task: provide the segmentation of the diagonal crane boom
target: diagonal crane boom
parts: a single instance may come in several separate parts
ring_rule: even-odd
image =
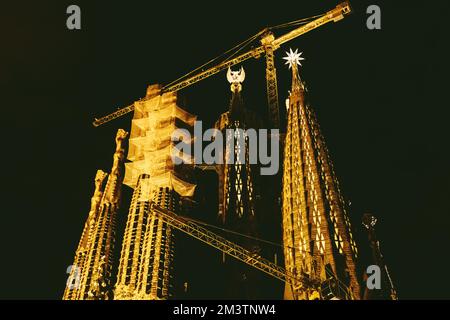
[[[276,77],[276,72],[273,52],[278,49],[281,45],[295,38],[332,21],[336,22],[342,19],[351,12],[350,1],[344,1],[335,8],[316,19],[293,30],[277,38],[270,32],[266,33],[261,40],[261,45],[234,58],[226,60],[206,70],[196,74],[184,80],[166,86],[162,88],[161,93],[174,92],[180,90],[200,81],[220,72],[230,67],[252,58],[258,58],[265,54],[266,56],[266,70],[267,90],[269,109],[269,116],[271,120],[271,125],[275,128],[279,127],[279,110]],[[132,104],[94,121],[93,124],[96,127],[115,119],[134,110],[134,104]]]
[[[202,227],[195,223],[177,215],[166,209],[160,207],[153,203],[151,203],[151,210],[157,216],[169,225],[217,249],[243,262],[280,280],[291,284],[304,290],[309,289],[318,290],[320,286],[320,282],[311,278],[303,277],[299,277],[289,272],[283,268],[258,255]]]
[[[351,293],[348,287],[337,281],[332,277],[322,281],[302,275],[298,276],[273,263],[257,254],[250,251],[200,226],[196,223],[188,219],[179,216],[170,211],[158,206],[153,201],[150,205],[151,212],[170,226],[219,250],[230,256],[243,262],[275,278],[291,285],[293,290],[299,292],[306,292],[318,299],[323,299],[328,300],[332,298],[337,299],[351,299]]]

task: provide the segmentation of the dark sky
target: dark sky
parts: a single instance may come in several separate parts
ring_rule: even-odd
[[[264,5],[261,1],[166,1],[155,5],[155,1],[121,1],[69,1],[16,1],[14,5],[2,5],[0,36],[0,83],[2,102],[3,146],[1,232],[2,248],[0,298],[21,298],[60,299],[64,290],[67,266],[71,264],[89,208],[95,172],[99,168],[110,171],[116,128],[129,129],[130,115],[99,128],[90,126],[94,116],[104,115],[145,95],[146,85],[154,83],[166,84],[253,35],[263,28],[322,13],[334,7],[340,1],[273,1]],[[450,298],[450,280],[445,274],[449,264],[450,224],[450,179],[448,139],[448,38],[447,17],[450,7],[449,1],[354,1],[355,13],[338,23],[324,26],[292,41],[276,52],[280,101],[283,107],[290,81],[290,73],[281,60],[285,50],[299,47],[306,59],[300,71],[309,88],[310,100],[317,114],[345,195],[352,202],[351,211],[353,225],[359,229],[362,212],[370,212],[379,217],[378,231],[385,257],[401,298]],[[184,90],[190,109],[209,125],[228,107],[229,85],[222,73]],[[247,104],[264,114],[266,110],[265,100],[264,59],[245,62],[247,75],[243,93]],[[65,25],[68,4],[79,4],[82,10],[82,31],[68,31]],[[379,4],[382,10],[382,30],[370,31],[365,26],[367,4]],[[125,215],[130,193],[127,189],[121,214]]]

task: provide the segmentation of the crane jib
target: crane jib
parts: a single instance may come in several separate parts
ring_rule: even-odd
[[[240,63],[251,58],[258,58],[266,53],[266,49],[270,47],[270,50],[274,51],[280,47],[283,44],[297,37],[332,21],[336,22],[342,19],[352,11],[349,1],[345,1],[337,6],[333,10],[329,11],[322,16],[283,35],[275,39],[270,43],[265,44],[240,55],[239,56],[221,63],[189,78],[167,86],[162,88],[162,93],[167,92],[174,92],[185,88],[230,67]],[[93,124],[96,127],[113,120],[134,110],[134,105],[130,105],[126,107],[94,121]],[[269,97],[269,101],[278,101],[278,97]],[[274,103],[274,108],[278,109],[278,103]],[[270,77],[266,77],[269,79],[276,80]],[[276,110],[273,111],[277,114]]]
[[[251,58],[257,58],[264,53],[264,48],[261,46],[230,60],[224,62],[203,72],[177,84],[172,85],[168,87],[164,87],[161,92],[172,92],[180,90],[190,85],[206,78],[228,68]]]

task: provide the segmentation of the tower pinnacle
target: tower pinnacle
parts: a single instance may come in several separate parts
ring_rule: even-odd
[[[301,66],[301,61],[306,59],[301,56],[302,52],[298,52],[297,48],[294,52],[290,47],[290,51],[285,53],[288,55],[282,59],[286,60],[285,64],[289,65],[289,69],[292,69],[292,88],[291,92],[301,89],[299,88],[303,88],[298,71],[298,65]]]
[[[228,81],[231,85],[231,91],[234,92],[240,92],[242,89],[242,85],[240,84],[244,81],[245,77],[245,72],[242,66],[239,71],[233,71],[229,68],[228,67],[227,75],[227,79]]]

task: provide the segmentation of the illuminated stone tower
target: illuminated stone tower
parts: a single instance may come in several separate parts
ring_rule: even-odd
[[[231,85],[232,95],[228,112],[221,115],[220,119],[216,122],[215,127],[223,132],[225,140],[224,165],[218,165],[219,189],[219,222],[228,229],[241,234],[254,237],[258,236],[256,211],[255,188],[255,172],[257,168],[249,160],[249,140],[246,130],[250,128],[256,129],[262,125],[254,112],[245,108],[241,94],[242,86],[245,76],[244,68],[239,71],[228,70],[227,78]],[[225,262],[229,279],[228,284],[228,290],[235,298],[254,298],[254,292],[258,290],[255,286],[256,281],[251,279],[256,272],[247,266],[243,266],[233,260]],[[235,237],[234,240],[256,254],[260,253],[260,248],[257,242],[244,237]]]
[[[221,115],[220,119],[216,122],[215,127],[223,132],[225,137],[225,146],[224,161],[225,165],[220,166],[219,211],[220,220],[226,224],[230,224],[235,223],[247,225],[247,223],[242,223],[242,221],[252,220],[255,215],[254,185],[252,167],[249,161],[249,148],[245,130],[251,128],[257,128],[260,124],[255,114],[249,110],[245,109],[241,93],[242,87],[241,82],[245,79],[245,74],[242,67],[238,74],[234,78],[230,75],[237,72],[228,71],[228,79],[231,84],[232,97],[230,102],[229,111]]]
[[[292,70],[292,87],[289,97],[286,102],[287,112],[287,129],[285,141],[283,175],[282,203],[283,237],[286,269],[299,275],[303,274],[319,280],[324,281],[332,277],[337,279],[340,286],[349,287],[353,299],[360,299],[360,287],[357,277],[355,262],[357,251],[345,205],[326,145],[313,110],[305,101],[304,92],[305,88],[300,78],[297,67],[303,59],[300,54],[291,50],[286,58],[287,62]],[[286,285],[285,294],[285,299],[313,299],[318,297],[316,293]]]
[[[173,156],[177,156],[189,163],[189,159],[185,159],[183,154],[176,152],[171,137],[172,133],[179,127],[192,129],[196,117],[188,113],[179,107],[176,93],[170,93],[160,94],[160,86],[154,85],[148,87],[146,99],[135,102],[135,109],[129,142],[128,158],[131,162],[125,164],[126,171],[124,183],[134,189],[125,230],[116,285],[114,293],[114,299],[132,299],[153,300],[166,299],[170,298],[172,263],[174,251],[174,239],[171,227],[154,215],[150,209],[151,202],[176,213],[180,211],[180,197],[190,197],[194,194],[195,185],[188,182],[190,174],[189,165],[174,165]]]
[[[95,190],[91,202],[91,209],[84,227],[80,242],[76,252],[73,265],[70,272],[70,282],[66,288],[63,297],[66,300],[75,300],[96,299],[103,300],[112,298],[112,291],[111,276],[113,261],[113,255],[115,239],[116,219],[116,214],[119,207],[121,196],[121,186],[123,177],[121,167],[123,162],[124,156],[123,142],[127,135],[124,130],[119,129],[116,136],[116,149],[113,158],[113,165],[105,186],[102,193],[102,185],[107,174],[98,169],[95,179]]]

